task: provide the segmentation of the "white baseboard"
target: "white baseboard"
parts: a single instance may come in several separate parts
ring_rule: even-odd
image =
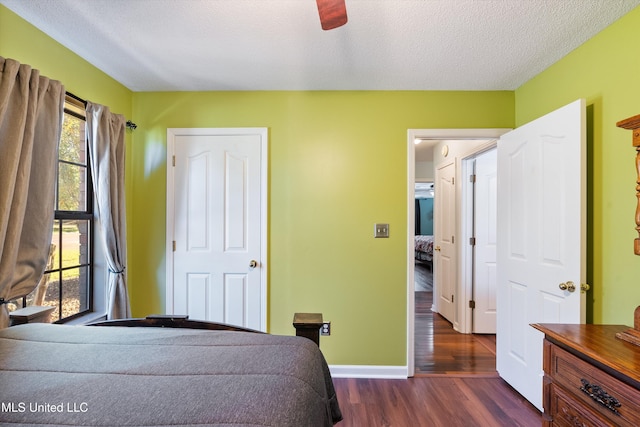
[[[407,366],[379,366],[357,365],[330,365],[329,368],[333,378],[361,378],[384,379],[408,379],[408,370]]]

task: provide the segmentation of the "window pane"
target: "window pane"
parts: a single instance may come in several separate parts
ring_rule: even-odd
[[[51,322],[57,321],[59,318],[60,309],[59,308],[59,297],[60,287],[59,276],[59,272],[54,272],[49,275],[49,281],[47,282],[46,291],[44,296],[43,305],[56,307],[56,309],[51,313],[50,318]],[[36,295],[32,292],[29,296],[29,299],[33,298]],[[29,301],[27,305],[32,305],[34,302]]]
[[[85,121],[69,114],[65,114],[59,147],[59,159],[64,161],[82,164],[86,164],[85,141]]]
[[[59,272],[55,271],[50,273],[45,273],[41,279],[37,287],[27,297],[27,306],[36,305],[53,305],[48,302],[52,302],[57,304],[58,296],[58,282]]]
[[[79,250],[79,264],[84,265],[90,263],[90,255],[89,251],[90,247],[90,220],[77,220],[76,224],[78,235],[78,240],[80,245]]]
[[[59,258],[60,259],[59,253],[60,249],[60,245],[61,221],[59,220],[54,220],[52,237],[50,250],[51,248],[53,252],[53,258],[51,266],[47,265],[47,270],[56,269],[60,268]]]
[[[84,166],[80,166],[63,162],[59,162],[58,181],[57,192],[58,190],[58,205],[57,210],[66,211],[77,211],[86,212],[86,176],[87,168]]]
[[[51,273],[47,285],[44,297],[43,305],[52,306],[56,308],[50,317],[51,321],[55,321],[89,310],[89,267],[81,267],[75,269],[67,270],[63,273],[71,273],[63,275],[62,284],[62,292],[61,290],[58,272]],[[33,305],[36,293],[31,293],[27,300],[27,305]],[[60,307],[60,296],[63,304]]]
[[[88,220],[63,220],[62,223],[62,269],[81,265],[88,264],[89,254],[89,225]],[[62,273],[66,277],[70,274],[67,270]]]
[[[80,241],[77,223],[74,221],[62,221],[62,248],[61,252],[62,256],[61,260],[63,269],[66,268],[78,266],[80,263]],[[68,276],[72,272],[64,270],[63,275]]]
[[[68,317],[79,313],[89,309],[88,299],[89,271],[88,267],[82,267],[77,269],[73,269],[65,272],[73,272],[67,277],[63,275],[62,294],[62,317]]]

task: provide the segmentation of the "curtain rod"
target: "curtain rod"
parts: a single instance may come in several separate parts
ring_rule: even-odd
[[[87,101],[70,92],[66,91],[65,90],[65,94],[70,97],[81,103],[86,107],[87,103]],[[132,131],[136,129],[137,125],[133,122],[131,120],[127,120],[126,123],[126,127]]]
[[[66,90],[65,94],[70,97],[80,102],[86,107],[87,103],[87,101],[67,91]]]

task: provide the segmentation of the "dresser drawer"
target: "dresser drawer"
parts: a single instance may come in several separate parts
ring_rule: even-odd
[[[596,413],[610,421],[610,425],[623,426],[640,426],[640,411],[638,407],[640,400],[640,391],[624,383],[603,371],[555,345],[546,346],[549,352],[548,366],[544,366],[546,373],[555,384],[565,389],[567,393],[562,394],[555,390],[556,395],[561,397],[555,399],[567,407],[569,400],[579,402],[581,406],[589,408],[590,412]]]
[[[553,421],[551,425],[555,427],[597,427],[606,426],[611,424],[592,411],[584,407],[581,402],[576,401],[571,394],[567,392],[562,388],[550,383],[548,391],[550,400],[548,409]]]

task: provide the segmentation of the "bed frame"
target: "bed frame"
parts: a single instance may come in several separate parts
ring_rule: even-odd
[[[215,322],[206,321],[190,320],[187,315],[152,315],[145,318],[133,318],[110,320],[100,321],[87,324],[87,326],[109,326],[132,327],[155,327],[178,328],[231,331],[235,331],[257,333],[264,333],[257,330]]]

